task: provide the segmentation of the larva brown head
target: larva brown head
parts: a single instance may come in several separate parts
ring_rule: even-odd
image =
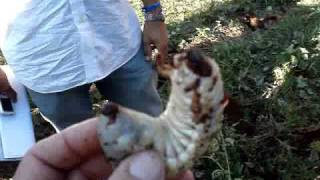
[[[185,99],[191,99],[191,102],[186,100],[186,102],[190,102],[192,104],[187,104],[186,106],[190,105],[190,110],[193,114],[193,119],[196,124],[209,122],[215,115],[211,116],[215,111],[217,109],[223,108],[220,102],[223,101],[224,96],[223,83],[221,77],[220,71],[218,66],[214,59],[210,58],[197,49],[191,49],[175,56],[173,62],[173,69],[171,75],[172,86],[179,92],[181,92],[180,96],[184,96]]]
[[[188,91],[195,88],[199,88],[203,85],[205,89],[213,90],[217,82],[221,81],[221,77],[220,72],[218,66],[214,60],[210,58],[203,54],[200,50],[196,49],[189,49],[182,53],[175,55],[173,61],[173,68],[170,76],[173,83],[181,84],[185,84],[185,89]]]
[[[186,58],[187,62],[186,63],[189,69],[194,73],[198,75],[203,77],[207,77],[211,76],[212,72],[212,69],[210,64],[207,59],[200,50],[196,49],[191,49],[186,52]]]
[[[119,108],[117,104],[110,102],[108,102],[104,104],[101,112],[102,114],[110,118],[110,120],[107,125],[113,124],[116,120],[117,115],[119,112]]]

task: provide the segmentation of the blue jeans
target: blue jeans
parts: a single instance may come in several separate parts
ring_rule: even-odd
[[[124,65],[105,78],[94,83],[102,95],[103,95],[109,100],[119,104],[154,116],[159,115],[162,109],[160,98],[157,92],[154,81],[154,72],[151,63],[145,60],[143,48],[140,48],[139,52],[130,60]],[[89,93],[90,84],[81,86],[61,92],[44,94],[33,91],[28,88],[28,92],[32,99],[32,100],[40,110],[40,111],[46,118],[58,130],[60,130],[86,119],[94,116],[92,109],[92,105]]]

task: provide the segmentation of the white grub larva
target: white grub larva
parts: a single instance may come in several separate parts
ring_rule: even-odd
[[[104,152],[108,159],[118,162],[129,155],[142,150],[151,149],[157,151],[166,163],[167,171],[168,175],[175,175],[180,171],[191,166],[194,159],[200,155],[199,152],[204,152],[213,134],[218,130],[221,124],[223,110],[229,101],[224,96],[223,84],[219,68],[214,60],[204,55],[197,50],[192,49],[175,56],[172,65],[166,66],[162,73],[160,64],[158,69],[160,74],[165,74],[171,79],[171,92],[168,103],[164,112],[158,117],[153,117],[143,113],[130,109],[126,108],[114,103],[107,103],[103,108],[97,130],[100,142]]]

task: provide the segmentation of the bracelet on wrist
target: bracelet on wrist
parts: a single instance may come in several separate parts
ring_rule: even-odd
[[[145,22],[152,22],[159,21],[163,22],[165,21],[165,17],[161,9],[159,9],[159,10],[147,13],[144,14]]]
[[[155,10],[158,8],[161,8],[161,3],[160,2],[156,2],[156,3],[146,6],[145,6],[142,8],[143,12],[147,13]]]
[[[146,6],[142,8],[144,13],[145,21],[146,22],[155,21],[159,21],[164,22],[165,20],[165,19],[160,2],[159,2],[152,4],[148,6]]]

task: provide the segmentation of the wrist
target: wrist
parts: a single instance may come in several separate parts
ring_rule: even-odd
[[[162,12],[163,11],[158,11],[160,12],[145,13],[144,18],[145,16],[145,22],[164,22],[165,20],[165,18]]]

